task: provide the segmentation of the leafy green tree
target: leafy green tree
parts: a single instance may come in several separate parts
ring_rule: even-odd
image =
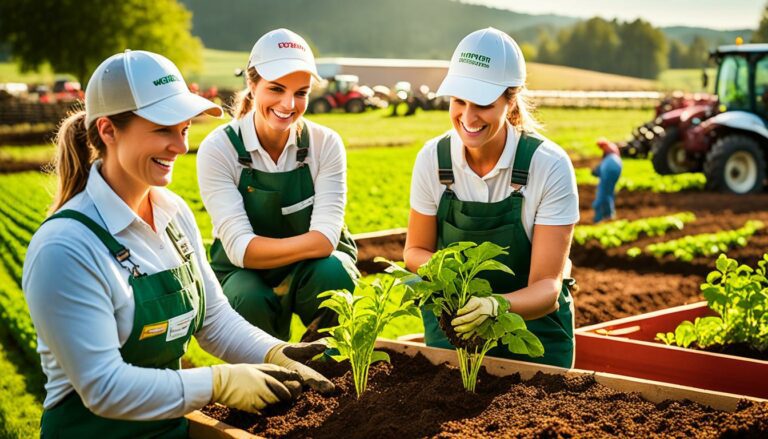
[[[621,44],[614,22],[610,22],[598,17],[578,23],[570,29],[561,31],[558,37],[560,44],[559,57],[563,64],[573,67],[610,72],[614,71],[614,58]]]
[[[668,63],[670,68],[685,68],[686,66],[688,51],[687,47],[681,42],[676,39],[670,39],[669,44]]]
[[[556,41],[550,37],[549,33],[545,32],[539,33],[538,45],[537,62],[548,64],[560,64],[559,55],[559,48]]]
[[[768,43],[768,4],[767,4],[763,11],[757,30],[753,34],[751,40],[752,43]]]
[[[190,34],[192,14],[175,0],[3,0],[0,5],[0,44],[5,43],[24,71],[37,70],[46,62],[57,72],[73,74],[84,85],[90,74],[106,57],[129,48],[135,50],[146,50],[160,53],[172,60],[183,70],[192,71],[200,67],[202,43]]]
[[[697,35],[692,42],[688,50],[686,67],[691,68],[701,68],[705,66],[709,55],[708,49],[709,49],[707,41],[702,37]]]
[[[655,79],[659,73],[667,68],[667,57],[668,51],[666,38],[662,32],[644,20],[636,19],[636,20],[618,25],[617,32],[621,41],[621,46],[617,53],[614,72],[644,78]]]

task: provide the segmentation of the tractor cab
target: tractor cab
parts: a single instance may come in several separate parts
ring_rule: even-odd
[[[322,82],[319,96],[310,101],[308,109],[310,113],[318,114],[321,113],[326,113],[335,109],[342,109],[348,113],[360,113],[366,110],[370,106],[369,101],[374,93],[370,88],[359,86],[359,79],[358,75],[340,74],[329,78],[325,78]]]
[[[751,44],[745,45],[720,46],[711,56],[719,65],[715,87],[715,92],[718,97],[720,112],[733,111],[747,111],[759,115],[764,119],[768,118],[768,44]]]

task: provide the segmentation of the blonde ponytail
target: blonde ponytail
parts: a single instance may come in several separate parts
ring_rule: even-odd
[[[236,95],[232,108],[232,113],[236,119],[240,119],[250,112],[253,107],[253,97],[250,90],[250,84],[256,84],[261,78],[254,67],[249,67],[245,73],[247,76],[247,87]]]
[[[48,213],[53,213],[73,197],[84,189],[87,183],[90,169],[93,162],[97,159],[103,157],[106,151],[106,146],[100,136],[95,122],[89,128],[85,127],[86,112],[82,110],[72,113],[60,123],[56,136],[56,152],[53,164],[54,171],[57,175],[57,190]],[[114,115],[108,117],[117,129],[124,128],[135,115],[131,111]]]
[[[534,118],[533,114],[534,106],[525,95],[526,89],[524,85],[519,87],[510,87],[505,90],[504,95],[507,100],[510,104],[510,109],[507,118],[508,122],[519,131],[529,133],[542,129],[542,125]]]

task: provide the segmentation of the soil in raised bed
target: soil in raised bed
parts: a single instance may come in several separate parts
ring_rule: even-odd
[[[378,363],[371,367],[368,390],[358,401],[347,363],[312,363],[314,367],[331,379],[337,387],[336,395],[324,397],[312,391],[304,392],[293,405],[268,408],[260,415],[253,415],[219,405],[208,405],[203,412],[221,421],[264,437],[319,438],[395,438],[400,439],[424,437],[458,438],[479,437],[652,437],[665,436],[705,438],[716,437],[768,438],[768,404],[743,401],[734,413],[719,411],[688,401],[667,401],[657,404],[645,400],[637,394],[620,392],[598,384],[591,376],[569,377],[539,374],[524,383],[517,374],[505,377],[494,377],[481,370],[476,394],[463,391],[459,371],[452,367],[433,365],[421,355],[412,358],[402,354],[390,352],[392,364]]]

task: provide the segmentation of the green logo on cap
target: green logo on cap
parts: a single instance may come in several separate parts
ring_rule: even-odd
[[[158,86],[166,84],[173,82],[180,81],[180,78],[179,78],[173,74],[169,74],[169,75],[159,78],[153,81],[154,86]]]
[[[461,52],[459,59],[459,63],[464,63],[473,65],[488,69],[490,66],[491,58],[486,56],[475,53],[469,52]]]

